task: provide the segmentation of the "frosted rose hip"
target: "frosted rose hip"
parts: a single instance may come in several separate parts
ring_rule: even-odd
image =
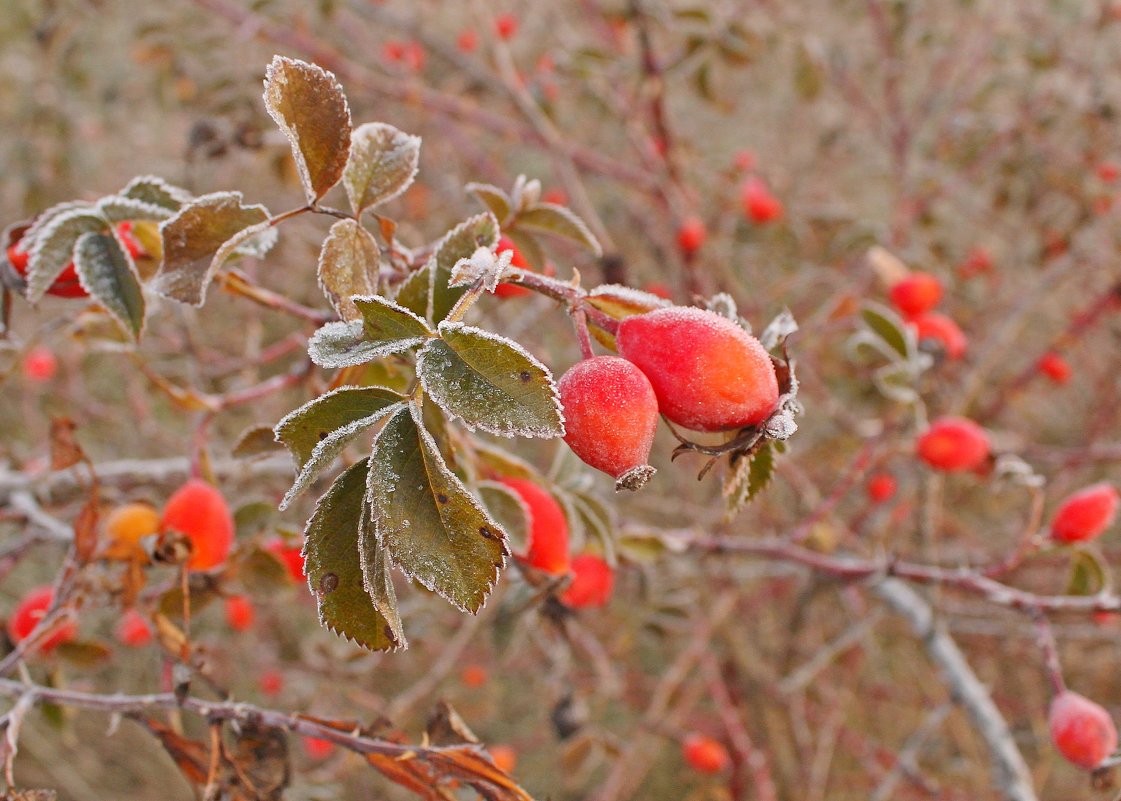
[[[1118,512],[1119,498],[1117,489],[1108,483],[1100,483],[1085,488],[1069,496],[1061,503],[1054,516],[1051,528],[1052,537],[1061,542],[1081,542],[1097,538],[1113,524]]]
[[[571,566],[573,577],[572,582],[561,596],[561,602],[572,608],[602,607],[607,604],[613,592],[614,572],[610,565],[600,557],[593,554],[582,554],[573,558]]]
[[[1114,722],[1103,707],[1079,694],[1071,691],[1063,691],[1052,700],[1049,713],[1049,728],[1052,741],[1061,754],[1071,763],[1087,769],[1093,769],[1117,749],[1118,737]]]
[[[524,558],[527,563],[540,570],[555,574],[565,574],[569,568],[568,544],[569,532],[564,512],[550,493],[529,479],[505,478],[500,481],[516,493],[525,503],[530,513],[530,524],[528,548]]]
[[[988,458],[991,446],[987,432],[976,423],[965,418],[945,417],[935,420],[916,442],[916,451],[919,457],[931,467],[948,472],[968,471],[980,467]]]
[[[610,356],[599,356],[579,362],[563,375],[558,383],[560,398],[565,416],[565,442],[585,463],[618,479],[638,468],[647,468],[633,474],[637,479],[639,472],[643,474],[638,484],[623,484],[627,488],[636,490],[654,471],[646,465],[658,421],[658,401],[650,381],[640,369],[626,359]]]
[[[222,564],[230,553],[234,539],[234,522],[226,501],[215,487],[199,479],[191,479],[184,484],[168,499],[163,512],[160,527],[162,531],[179,531],[191,541],[192,553],[187,562],[187,568],[194,570],[207,570]]]
[[[735,323],[711,311],[688,307],[670,307],[627,318],[618,325],[617,340],[619,353],[638,367],[649,379],[658,400],[660,410],[669,420],[691,430],[717,431],[734,429],[762,422],[773,411],[778,399],[777,377],[769,355],[758,341]]]

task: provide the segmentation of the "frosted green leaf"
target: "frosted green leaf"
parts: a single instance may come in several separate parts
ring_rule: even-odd
[[[173,185],[158,176],[147,175],[134,178],[119,194],[122,196],[165,208],[173,212],[177,211],[183,204],[187,203],[192,199],[190,193],[183,189]]]
[[[430,435],[420,423],[415,403],[395,414],[380,431],[374,443],[368,490],[378,542],[389,554],[395,565],[409,576],[465,611],[478,612],[495,583],[508,555],[506,535],[446,465]]]
[[[54,216],[40,231],[30,246],[26,296],[31,303],[39,301],[72,260],[77,240],[82,234],[106,231],[109,226],[106,220],[89,207],[65,210]]]
[[[369,503],[365,503],[358,536],[359,556],[364,588],[377,611],[382,615],[387,624],[386,636],[392,639],[396,647],[403,649],[408,647],[398,609],[395,590],[391,579],[388,554],[385,548],[379,546]]]
[[[386,342],[405,339],[426,338],[434,334],[423,319],[408,309],[382,296],[372,295],[352,298],[352,302],[360,315],[365,336],[373,342]]]
[[[339,476],[329,490],[318,502],[306,528],[303,550],[308,585],[316,599],[321,624],[334,633],[370,650],[388,650],[402,645],[386,619],[378,610],[366,590],[360,560],[358,541],[360,528],[367,509],[365,498],[369,459],[363,459]]]
[[[417,171],[421,142],[420,137],[407,134],[390,125],[382,123],[365,123],[352,132],[350,154],[343,176],[344,187],[355,214],[360,215],[366,209],[391,200],[405,191],[413,181]]]
[[[72,211],[83,210],[93,213],[95,212],[93,204],[83,201],[66,201],[50,207],[39,214],[26,229],[23,234],[23,239],[27,249],[49,225],[56,217]]]
[[[477,196],[500,223],[504,223],[510,215],[511,207],[510,199],[505,191],[496,186],[482,183],[468,183],[465,188]]]
[[[528,536],[530,525],[530,511],[528,506],[519,494],[500,482],[482,481],[477,486],[479,496],[488,513],[496,520],[507,533],[509,546],[515,553],[524,552],[528,546]]]
[[[736,462],[725,478],[723,492],[726,502],[727,516],[730,518],[763,491],[773,478],[775,465],[775,445],[769,440],[764,439],[752,453],[738,456]]]
[[[598,257],[602,255],[602,247],[583,220],[568,208],[562,205],[547,203],[540,203],[517,214],[516,226],[549,233],[562,237],[581,245]]]
[[[397,303],[433,323],[443,320],[467,289],[461,287],[457,288],[448,287],[452,269],[460,259],[470,258],[479,247],[495,248],[500,235],[497,220],[489,213],[484,213],[470,218],[453,229],[437,244],[432,256],[423,268],[409,276],[399,289],[396,299]]]
[[[96,205],[97,209],[110,223],[114,224],[128,220],[145,220],[160,221],[170,218],[174,213],[171,209],[144,201],[126,197],[115,195],[101,198]]]
[[[403,400],[403,396],[382,387],[366,387],[344,386],[327,393],[294,410],[279,421],[274,430],[276,440],[288,448],[298,468],[302,469],[311,458],[315,448],[333,432],[353,423],[376,415],[387,407]]]
[[[318,366],[331,369],[358,365],[406,351],[423,343],[425,338],[400,339],[372,342],[366,337],[361,320],[327,323],[315,332],[308,343],[309,358]]]
[[[266,71],[264,99],[267,110],[291,144],[297,169],[310,203],[314,204],[340,180],[347,163],[351,139],[351,118],[345,93],[333,74],[316,65],[280,56],[274,56]]]
[[[556,385],[548,368],[514,342],[483,330],[458,323],[442,322],[439,327],[440,339],[429,341],[418,355],[417,373],[426,392],[446,413],[463,421],[466,427],[504,436],[548,438],[564,436],[564,421]]]
[[[605,560],[614,566],[616,559],[614,544],[614,535],[615,527],[610,508],[597,498],[581,493],[572,493],[572,505],[582,524],[587,537],[594,538],[603,552]]]
[[[371,295],[377,291],[379,278],[379,248],[372,235],[355,220],[346,219],[335,222],[323,243],[318,264],[318,279],[320,288],[343,320],[356,320],[361,316],[350,300],[353,295]]]
[[[116,236],[110,233],[88,232],[80,236],[74,248],[74,260],[81,285],[118,323],[134,340],[138,340],[145,321],[145,303],[142,289],[136,267]]]
[[[244,206],[240,192],[219,192],[200,197],[185,206],[173,217],[159,225],[163,244],[163,260],[153,282],[154,288],[161,294],[174,300],[196,306],[202,305],[207,287],[226,258],[268,229],[269,210],[260,205]]]

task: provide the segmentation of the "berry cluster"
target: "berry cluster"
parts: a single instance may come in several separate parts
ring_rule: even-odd
[[[889,294],[892,303],[902,313],[921,343],[925,341],[933,342],[950,360],[960,359],[966,351],[968,344],[967,338],[955,321],[946,315],[933,311],[943,298],[944,289],[940,279],[929,273],[914,271],[891,286]]]

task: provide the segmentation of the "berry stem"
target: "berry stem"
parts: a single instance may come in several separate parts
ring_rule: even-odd
[[[594,358],[595,354],[593,348],[589,331],[587,325],[587,314],[582,306],[578,306],[570,309],[570,317],[580,345],[581,355],[583,359],[589,359]]]
[[[1042,613],[1037,613],[1033,615],[1037,638],[1037,642],[1042,652],[1046,674],[1053,691],[1057,695],[1067,691],[1058,654],[1057,644],[1050,623]]]

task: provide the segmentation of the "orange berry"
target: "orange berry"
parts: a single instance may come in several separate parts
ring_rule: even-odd
[[[45,585],[31,590],[22,598],[9,618],[7,624],[8,634],[13,643],[19,643],[28,637],[35,629],[46,614],[53,601],[53,586]],[[66,622],[56,627],[54,632],[37,644],[37,649],[42,652],[48,652],[60,645],[75,639],[77,632],[76,623]]]
[[[302,553],[302,546],[296,545],[289,545],[283,540],[278,538],[272,540],[266,545],[266,549],[275,555],[285,566],[293,581],[297,583],[303,582],[305,578],[305,559]]]
[[[256,617],[255,608],[252,602],[248,597],[241,595],[226,597],[224,607],[227,624],[236,631],[243,632],[252,627]]]
[[[991,446],[987,432],[973,421],[964,418],[944,417],[933,422],[927,430],[917,440],[916,450],[919,458],[935,469],[948,472],[968,471],[978,468],[989,458]]]
[[[524,558],[528,564],[547,573],[558,574],[566,573],[569,568],[568,543],[569,531],[563,510],[551,494],[530,480],[517,478],[502,478],[501,482],[516,493],[529,508],[529,540],[527,552]]]
[[[729,766],[731,760],[727,750],[723,744],[713,738],[706,735],[694,732],[687,735],[684,739],[682,745],[683,756],[688,764],[698,773],[712,774],[721,772]]]
[[[57,371],[58,361],[52,350],[44,344],[33,348],[25,355],[21,365],[21,372],[27,380],[36,383],[46,382],[53,378]]]
[[[283,674],[276,670],[266,670],[259,675],[258,684],[261,693],[267,696],[277,696],[282,692],[284,684]]]
[[[759,342],[738,325],[714,312],[691,307],[670,307],[628,317],[619,324],[616,341],[620,355],[632,362],[648,377],[656,395],[661,413],[674,423],[695,431],[717,431],[734,429],[762,422],[773,411],[778,399],[777,377],[769,355]]]
[[[566,432],[564,440],[585,463],[616,478],[647,463],[658,421],[658,401],[650,381],[640,369],[627,360],[612,356],[600,356],[581,361],[567,370],[558,383],[560,399],[564,411]]]
[[[509,774],[515,769],[517,762],[517,752],[512,746],[501,744],[492,745],[487,749],[492,761],[497,768],[505,773]]]
[[[148,504],[136,502],[122,505],[112,510],[105,520],[105,530],[112,547],[119,550],[129,551],[138,546],[140,540],[144,537],[158,533],[161,519],[157,510]]]
[[[463,667],[460,674],[460,679],[464,686],[471,688],[479,688],[485,685],[489,679],[489,674],[485,667],[475,664],[471,664]]]
[[[890,290],[889,295],[892,302],[905,316],[912,317],[923,314],[934,308],[942,300],[944,293],[942,282],[935,276],[928,273],[915,271],[893,285]]]
[[[895,479],[892,475],[885,473],[880,473],[870,477],[867,483],[866,488],[867,493],[870,500],[876,503],[882,503],[891,499],[895,494],[897,490],[897,483]]]
[[[920,342],[924,340],[931,340],[938,343],[949,359],[955,360],[963,356],[967,348],[968,340],[958,325],[948,316],[934,312],[927,312],[914,317],[908,322],[914,330]]]
[[[305,752],[309,758],[316,760],[323,760],[327,758],[332,754],[336,747],[334,743],[328,740],[307,736],[302,737],[302,744]]]
[[[1119,501],[1119,493],[1113,485],[1103,482],[1087,487],[1070,495],[1061,503],[1052,520],[1051,531],[1052,538],[1063,543],[1083,542],[1096,539],[1112,525],[1117,516]]]
[[[162,531],[175,530],[186,536],[192,544],[192,553],[186,564],[191,570],[207,570],[222,564],[229,555],[234,539],[234,522],[226,501],[215,487],[199,479],[190,479],[167,500],[160,525]]]
[[[765,183],[759,178],[754,176],[747,178],[741,188],[741,202],[746,216],[753,222],[763,224],[779,221],[784,215],[783,204],[771,192]]]
[[[1041,357],[1037,364],[1037,369],[1056,384],[1066,384],[1072,376],[1072,368],[1063,356],[1054,352],[1048,352]]]
[[[498,36],[504,40],[510,40],[515,34],[518,27],[518,21],[516,16],[511,13],[505,13],[497,16],[495,20],[495,29]]]
[[[1086,769],[1093,769],[1117,749],[1118,737],[1115,725],[1109,714],[1102,706],[1075,692],[1063,691],[1052,700],[1049,712],[1049,728],[1052,741],[1061,754],[1073,764]]]
[[[134,609],[128,609],[121,618],[115,630],[115,638],[123,644],[130,647],[141,647],[149,643],[154,636],[150,625],[144,617]]]
[[[703,245],[707,237],[707,231],[704,221],[700,218],[693,215],[684,219],[677,232],[677,246],[683,255],[690,256],[696,253]]]
[[[602,607],[607,604],[613,592],[614,572],[610,565],[600,557],[592,554],[581,554],[574,558],[571,565],[572,581],[560,598],[563,603],[572,608]]]

